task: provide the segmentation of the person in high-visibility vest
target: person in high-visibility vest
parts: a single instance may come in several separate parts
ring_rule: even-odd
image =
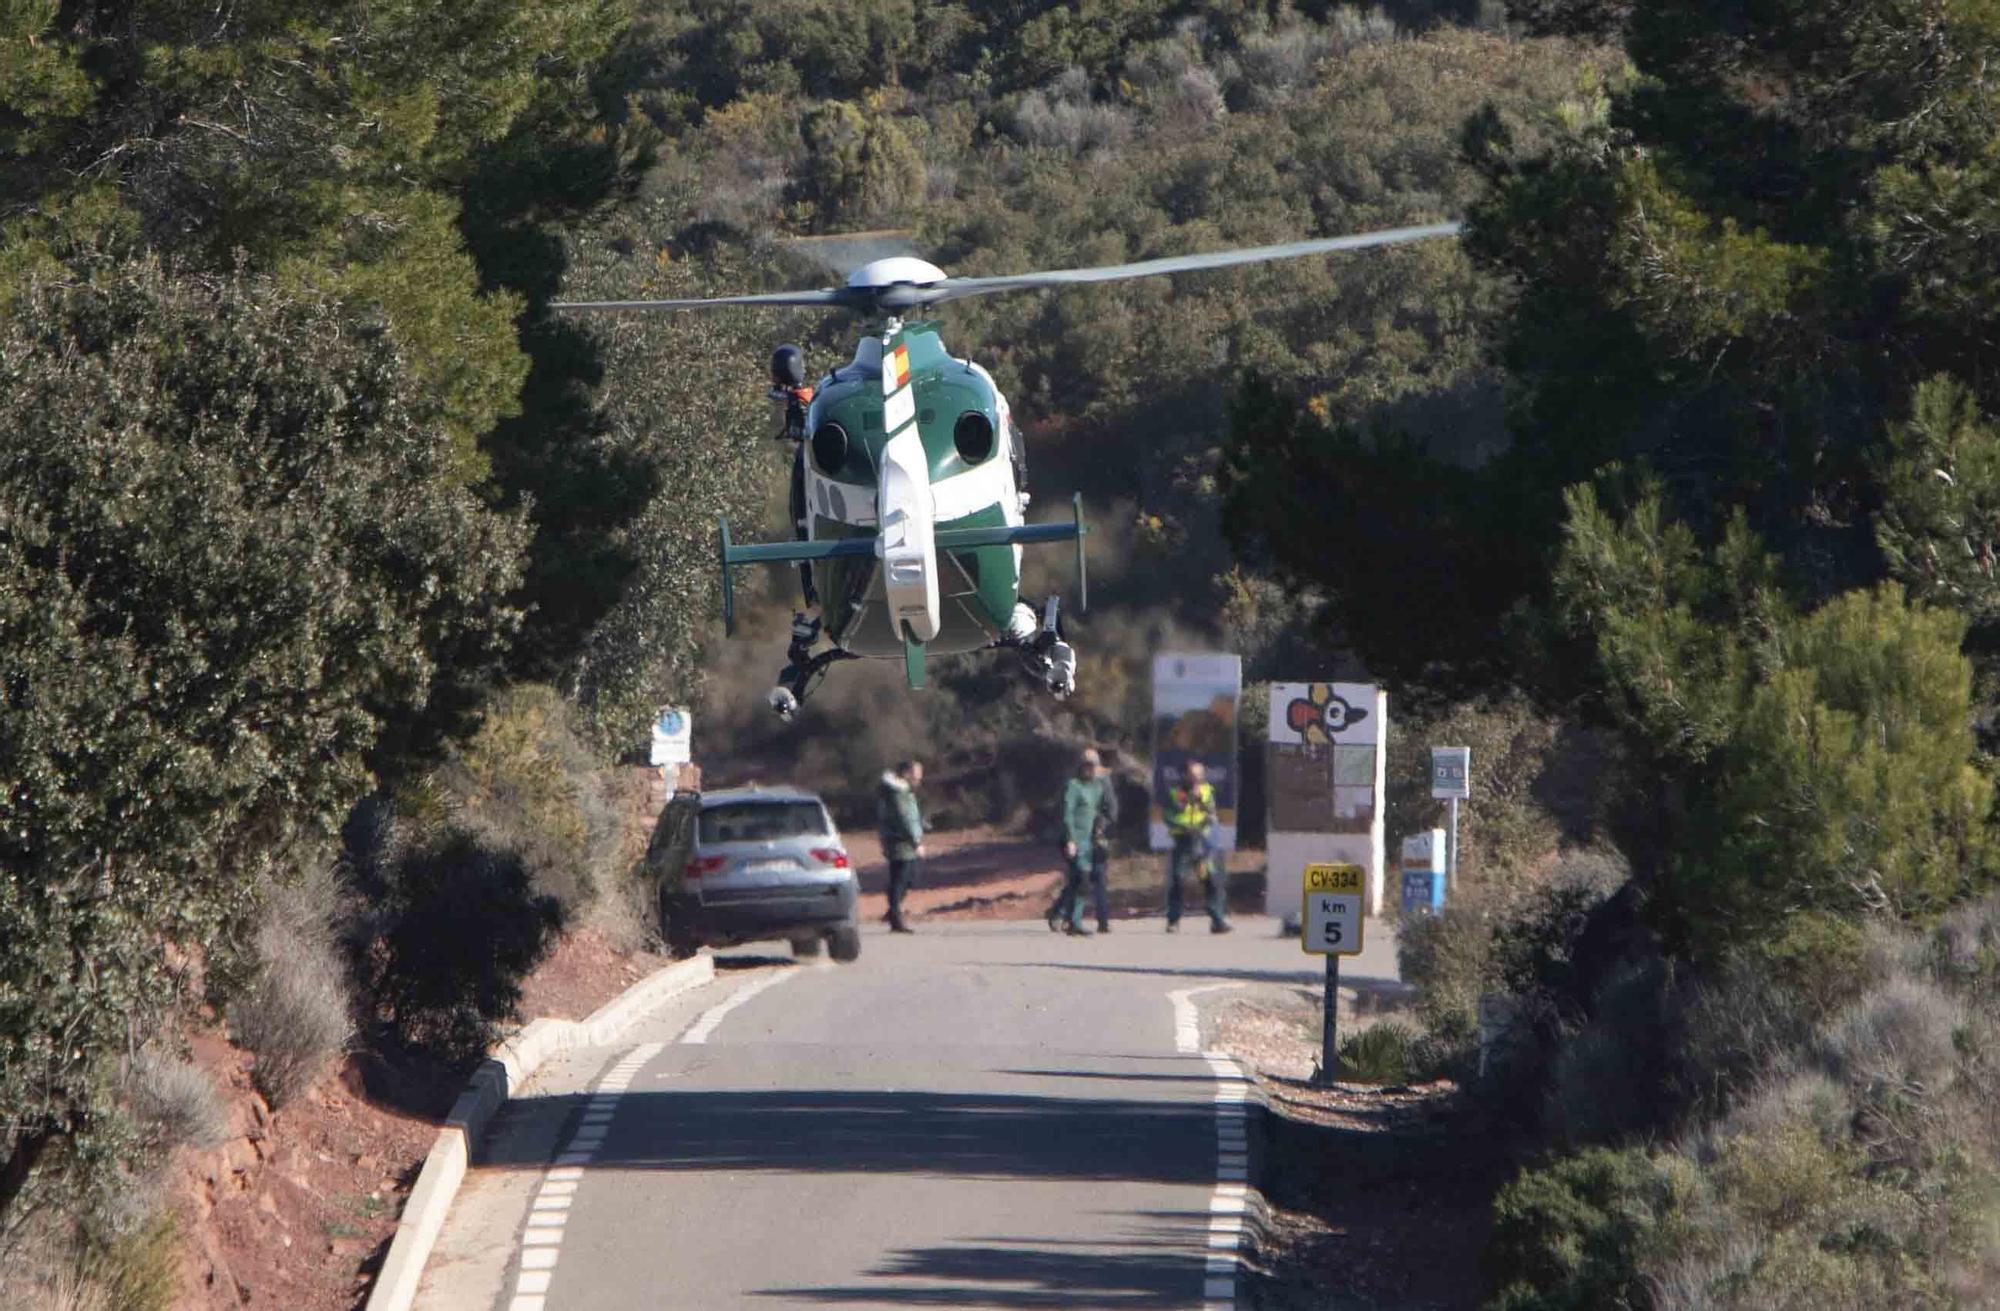
[[[1226,876],[1216,836],[1218,817],[1214,788],[1206,782],[1203,762],[1190,759],[1183,767],[1182,785],[1169,790],[1166,811],[1166,824],[1173,843],[1168,873],[1167,902],[1167,932],[1177,932],[1183,910],[1185,881],[1191,867],[1200,867],[1204,879],[1211,933],[1231,932],[1226,916]]]

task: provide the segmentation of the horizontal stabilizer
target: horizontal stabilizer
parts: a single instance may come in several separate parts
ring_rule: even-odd
[[[872,536],[821,540],[747,544],[729,544],[724,551],[724,563],[732,566],[765,563],[784,563],[859,556],[872,557],[876,555],[876,538]]]
[[[876,557],[878,548],[876,535],[808,541],[739,544],[732,539],[726,517],[721,521],[719,554],[725,631],[733,636],[733,594],[732,569],[744,565],[805,562],[847,557]],[[1082,520],[1081,495],[1073,497],[1074,521],[937,530],[934,536],[937,551],[964,551],[997,546],[1026,545],[1076,541],[1079,582],[1083,589],[1083,605],[1087,609],[1087,584],[1084,580],[1083,539],[1091,530]]]
[[[719,527],[719,551],[718,556],[725,635],[734,636],[733,568],[750,564],[798,562],[857,556],[873,557],[876,553],[876,540],[874,536],[810,541],[739,544],[732,539],[727,518],[722,518]]]
[[[1073,541],[1077,542],[1077,567],[1082,604],[1080,608],[1087,609],[1087,584],[1083,539],[1091,530],[1083,520],[1081,494],[1073,496],[1074,521],[1069,523],[1047,523],[940,530],[935,535],[939,551],[958,551],[1005,545],[1024,545]]]
[[[967,550],[985,547],[1059,542],[1071,540],[1079,535],[1079,527],[1069,522],[938,530],[934,536],[939,550]]]

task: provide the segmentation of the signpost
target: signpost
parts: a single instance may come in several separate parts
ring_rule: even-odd
[[[1430,829],[1404,837],[1401,854],[1401,913],[1413,920],[1419,916],[1438,913],[1445,905],[1446,853],[1446,835],[1442,829]]]
[[[1469,798],[1470,747],[1432,747],[1431,754],[1432,798],[1448,799],[1450,808],[1450,824],[1447,866],[1447,886],[1450,893],[1455,895],[1459,842],[1459,802]]]
[[[1338,1070],[1337,1037],[1337,997],[1340,956],[1361,953],[1364,934],[1363,899],[1367,877],[1361,866],[1352,864],[1311,864],[1304,871],[1302,894],[1303,914],[1301,940],[1303,950],[1325,956],[1325,979],[1323,1009],[1322,1054],[1318,1080],[1323,1085],[1334,1083]]]
[[[691,763],[691,716],[687,710],[675,707],[661,708],[652,730],[649,760],[653,767],[664,768]]]

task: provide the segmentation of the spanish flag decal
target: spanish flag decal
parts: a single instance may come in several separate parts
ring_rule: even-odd
[[[907,383],[910,370],[907,346],[899,343],[889,356],[889,370],[892,389],[899,388]]]

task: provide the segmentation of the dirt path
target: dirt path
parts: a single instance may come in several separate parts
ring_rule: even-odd
[[[918,886],[911,891],[905,905],[912,918],[1032,918],[1041,915],[1060,883],[1060,856],[1047,845],[989,827],[931,834],[926,840],[926,855]],[[882,857],[879,839],[872,833],[858,832],[845,835],[846,846],[855,864],[862,894],[859,913],[864,920],[878,919],[886,913],[887,862]]]
[[[913,919],[1033,919],[1043,915],[1062,881],[1062,857],[1053,845],[987,826],[932,834],[926,840],[926,855],[920,880],[905,904]],[[1160,914],[1164,899],[1165,855],[1136,851],[1114,856],[1108,875],[1108,899],[1113,919],[1144,918]],[[886,913],[887,866],[876,834],[852,831],[845,835],[846,846],[856,866],[861,890],[860,915],[865,921],[880,918]],[[1263,852],[1242,850],[1230,855],[1230,903],[1238,910],[1261,910]]]

